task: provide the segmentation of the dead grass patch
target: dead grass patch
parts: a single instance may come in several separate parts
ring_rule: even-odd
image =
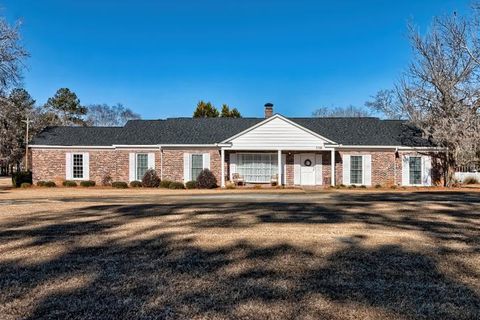
[[[142,193],[128,197],[116,191],[103,198],[85,189],[78,198],[55,192],[43,198],[33,195],[8,199],[0,208],[0,314],[2,319],[77,318],[154,318],[224,319],[229,318],[377,319],[440,318],[471,319],[478,318],[480,310],[480,195],[476,193],[326,193],[269,195],[231,196],[159,196],[155,193]]]

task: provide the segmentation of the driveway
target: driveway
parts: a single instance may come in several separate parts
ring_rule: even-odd
[[[247,193],[160,194],[148,191],[103,192],[96,190],[78,191],[55,190],[41,194],[26,190],[10,191],[0,195],[0,319],[74,318],[167,319],[190,318],[226,319],[233,318],[258,319],[298,318],[309,319],[325,318],[338,319],[479,318],[480,311],[480,194],[463,192],[419,193],[323,193],[319,192]]]

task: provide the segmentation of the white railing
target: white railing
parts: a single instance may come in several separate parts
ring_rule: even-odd
[[[454,176],[456,180],[460,182],[464,182],[467,178],[472,178],[480,182],[480,165],[478,164],[470,164],[472,165],[458,166],[456,169],[455,175]]]
[[[456,168],[456,172],[465,173],[473,173],[480,172],[480,165],[476,164],[472,164],[470,165],[459,166]]]

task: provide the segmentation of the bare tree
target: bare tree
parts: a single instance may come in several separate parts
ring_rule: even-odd
[[[476,19],[465,19],[454,14],[446,17],[435,18],[429,32],[423,35],[413,26],[409,26],[410,41],[414,55],[413,61],[404,74],[394,90],[378,92],[375,100],[366,104],[386,114],[406,116],[409,120],[423,131],[424,136],[447,150],[447,157],[446,161],[448,165],[447,184],[451,184],[453,179],[454,166],[467,164],[480,159],[480,115],[479,111],[480,103],[480,56],[476,46],[479,36]]]
[[[24,59],[28,58],[28,54],[20,42],[20,34],[19,30],[20,26],[20,22],[17,22],[13,27],[9,25],[5,18],[0,17],[0,93],[4,95],[9,87],[18,85],[21,79],[22,71],[24,67]]]
[[[375,96],[371,96],[373,100],[365,102],[366,107],[380,114],[384,117],[388,119],[408,119],[408,114],[399,100],[400,99],[397,88],[396,89],[384,90],[380,90]]]
[[[86,119],[86,124],[93,126],[123,126],[127,121],[131,120],[140,119],[140,115],[134,112],[130,109],[125,107],[119,103],[119,104],[112,106],[105,104],[97,104],[91,105],[87,107],[88,109]]]
[[[315,110],[312,114],[312,116],[317,117],[368,117],[372,115],[368,110],[351,105],[347,107],[337,107],[331,108],[325,107],[321,107]]]
[[[0,156],[4,163],[11,165],[15,165],[19,167],[20,163],[24,156],[26,143],[26,126],[24,121],[28,118],[32,119],[34,116],[35,102],[25,89],[15,89],[6,97],[8,98],[0,97]],[[33,126],[31,133],[35,134],[36,130],[36,126]]]

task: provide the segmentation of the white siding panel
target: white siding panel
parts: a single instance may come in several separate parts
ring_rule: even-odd
[[[148,153],[148,169],[155,169],[155,153]]]
[[[280,118],[275,118],[252,130],[232,140],[231,139],[232,148],[241,148],[245,149],[252,148],[270,148],[287,149],[312,148],[323,147],[325,141],[314,135]]]
[[[363,158],[363,167],[364,175],[363,184],[367,186],[371,186],[372,184],[372,156],[370,155],[364,155]]]
[[[191,177],[191,168],[190,164],[191,156],[189,153],[184,153],[184,181],[185,183],[191,180],[190,175]]]
[[[129,180],[130,182],[135,180],[136,163],[135,158],[135,153],[129,153]]]
[[[402,161],[402,184],[403,186],[407,186],[410,184],[409,181],[409,157],[410,156],[404,155]]]
[[[71,180],[72,178],[72,153],[67,152],[66,155],[66,165],[65,169],[66,175],[66,180]]]
[[[351,184],[350,177],[350,155],[343,155],[343,170],[342,168],[343,174],[343,184],[345,185],[349,185]]]
[[[432,184],[432,179],[431,175],[432,167],[431,157],[429,156],[423,156],[422,159],[422,168],[423,166],[422,175],[422,184],[425,186],[431,186]]]
[[[203,169],[207,169],[210,170],[210,153],[204,153],[203,156]]]
[[[89,153],[83,153],[83,175],[84,173],[83,179],[85,180],[89,180],[90,178],[90,174],[89,167],[90,169],[89,160]]]

